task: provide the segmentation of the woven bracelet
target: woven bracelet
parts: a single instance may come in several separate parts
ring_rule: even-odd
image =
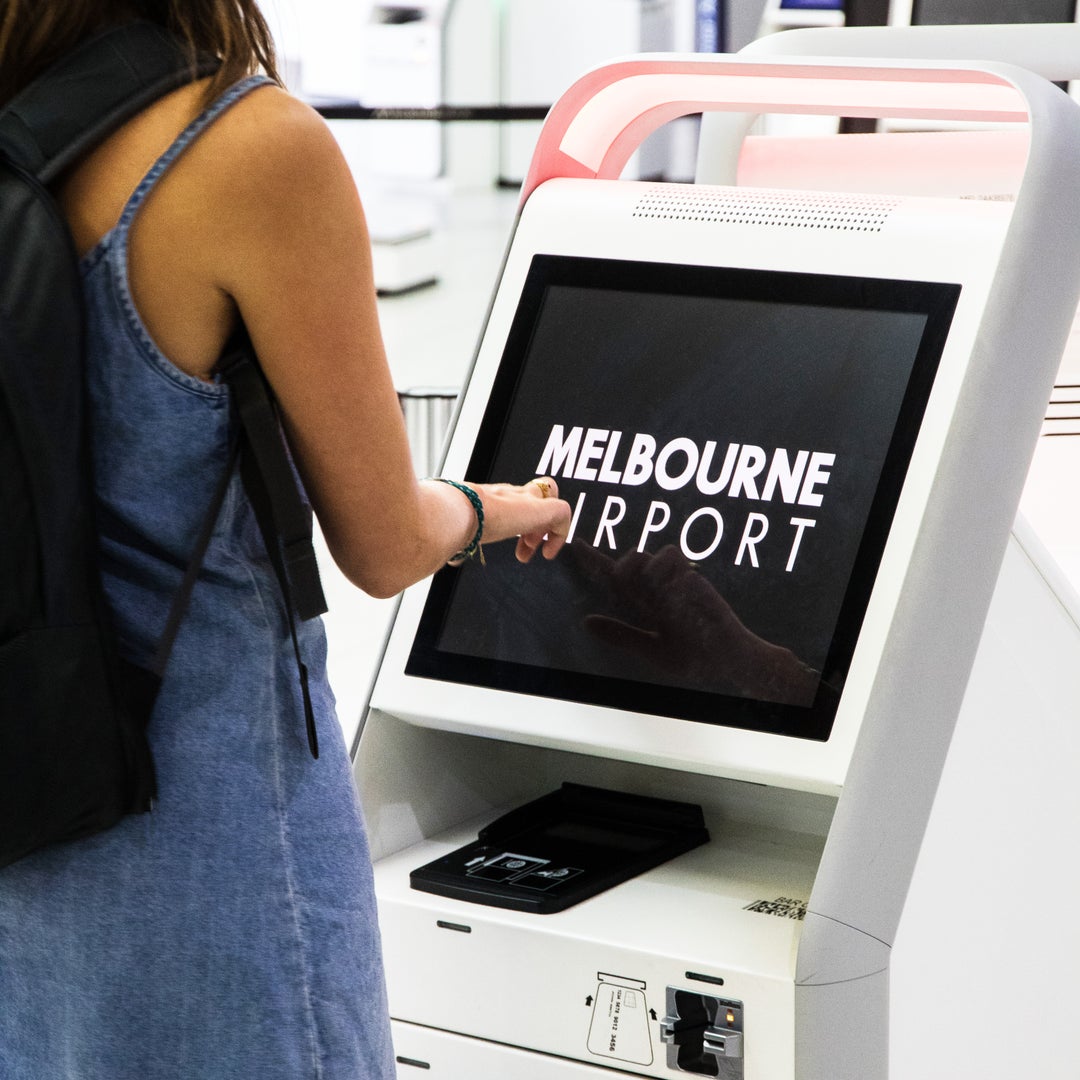
[[[441,477],[432,477],[431,479],[448,485],[460,491],[468,498],[474,509],[477,520],[477,530],[470,543],[447,561],[451,563],[463,561],[479,554],[481,566],[486,564],[482,547],[482,541],[484,525],[484,510],[482,500],[476,491],[465,484],[449,479]]]

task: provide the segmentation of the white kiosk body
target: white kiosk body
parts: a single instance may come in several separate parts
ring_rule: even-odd
[[[552,474],[575,509],[573,542],[555,562],[520,568],[506,549],[405,593],[388,640],[355,758],[371,838],[400,1076],[523,1078],[708,1075],[733,1080],[872,1080],[889,1075],[890,956],[958,716],[974,713],[996,733],[1015,729],[1015,709],[1038,700],[1018,753],[1034,760],[1046,732],[1072,750],[1080,648],[1075,624],[1019,545],[1005,546],[1080,289],[1080,207],[1058,198],[1058,178],[1080,169],[1080,111],[1064,94],[1029,72],[995,64],[641,57],[591,72],[556,105],[544,128],[484,335],[456,417],[443,472],[480,481]],[[1027,145],[1016,201],[655,184],[616,180],[634,147],[661,122],[704,109],[993,119],[1015,123]],[[494,818],[567,782],[702,806],[709,842],[552,915],[463,900],[410,887],[414,871],[470,843]],[[508,849],[478,863],[524,893],[554,895],[589,866],[557,866]],[[999,1039],[1025,1007],[994,996]],[[952,1076],[914,1054],[915,1077]],[[898,1033],[918,1050],[923,1031]]]

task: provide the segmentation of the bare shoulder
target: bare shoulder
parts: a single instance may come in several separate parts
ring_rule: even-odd
[[[336,145],[328,126],[315,110],[276,84],[266,84],[246,94],[224,113],[216,127],[235,142],[237,149],[257,148],[263,153],[276,154],[302,148],[313,150]]]
[[[329,127],[314,110],[277,86],[265,86],[250,93],[232,106],[211,128],[200,150],[201,167],[195,170],[205,198],[205,219],[213,223],[206,240],[215,265],[223,275],[218,283],[231,294],[238,278],[253,282],[259,275],[259,261],[290,257],[305,262],[318,256],[320,265],[327,266],[328,245],[345,242],[367,244],[366,227],[354,179]]]
[[[348,170],[335,138],[324,120],[310,107],[279,87],[268,85],[246,94],[224,114],[208,133],[207,150],[215,160],[214,175],[236,195],[276,196],[296,200],[312,190],[317,190],[329,181],[341,184],[348,176]]]

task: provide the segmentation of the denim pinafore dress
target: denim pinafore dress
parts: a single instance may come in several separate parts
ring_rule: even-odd
[[[389,1080],[394,1073],[369,856],[349,762],[325,672],[325,640],[318,620],[299,625],[321,744],[317,762],[309,756],[295,660],[279,589],[238,476],[233,477],[173,652],[149,730],[160,794],[152,814],[128,817],[106,834],[39,852],[0,871],[0,1078],[15,1080]],[[254,77],[234,86],[186,129],[140,184],[115,227],[81,264],[88,309],[89,391],[105,585],[125,655],[144,664],[152,654],[219,477],[227,466],[232,424],[227,387],[194,379],[177,369],[152,342],[134,306],[127,282],[128,231],[141,205],[167,168],[220,113],[266,80]]]

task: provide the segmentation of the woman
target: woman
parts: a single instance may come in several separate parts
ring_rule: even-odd
[[[126,657],[143,663],[151,653],[230,444],[228,390],[214,379],[217,357],[242,319],[278,398],[293,454],[333,556],[352,582],[377,596],[390,596],[475,547],[479,516],[467,489],[416,478],[379,334],[366,228],[352,179],[324,123],[276,84],[271,41],[253,0],[68,0],[0,0],[0,104],[51,62],[103,27],[139,16],[161,22],[190,48],[222,57],[219,74],[175,91],[130,121],[65,175],[56,192],[80,255],[88,312],[89,395],[105,585]],[[154,811],[90,839],[46,849],[0,871],[0,1075],[7,1080],[303,1080],[379,1080],[393,1075],[370,867],[348,761],[325,678],[325,644],[318,623],[303,624],[301,645],[311,673],[322,750],[317,763],[307,753],[293,658],[279,593],[239,480],[234,478],[150,724],[160,797]],[[518,558],[554,557],[565,539],[570,512],[550,481],[523,485],[472,485],[482,505],[484,542],[516,537]]]

